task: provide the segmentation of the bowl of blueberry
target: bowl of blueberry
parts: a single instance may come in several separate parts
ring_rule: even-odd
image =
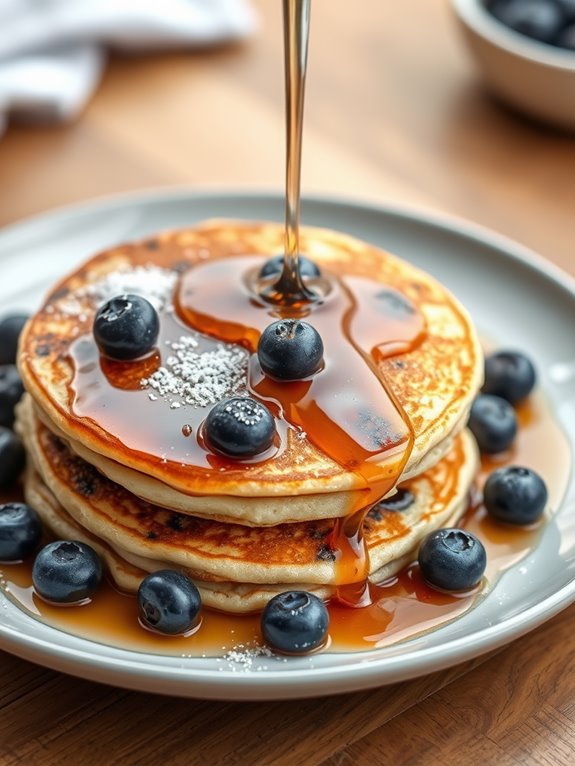
[[[465,40],[482,74],[487,86],[495,96],[513,108],[538,120],[569,130],[575,130],[575,0],[451,0]]]

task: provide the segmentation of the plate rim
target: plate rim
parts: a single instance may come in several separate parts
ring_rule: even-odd
[[[62,646],[47,639],[63,632],[44,623],[40,623],[49,636],[45,639],[0,624],[0,647],[29,660],[43,664],[37,657],[35,650],[41,653],[42,658],[56,660],[50,667],[97,681],[96,672],[104,668],[121,671],[116,683],[130,688],[211,699],[282,699],[334,694],[379,686],[423,675],[428,664],[434,672],[473,658],[513,641],[552,617],[575,600],[575,577],[556,592],[498,624],[487,626],[468,635],[451,639],[446,643],[388,657],[372,658],[373,652],[349,653],[350,661],[340,666],[293,668],[289,672],[267,669],[265,673],[245,673],[222,669],[185,668],[176,656],[150,654],[112,647],[118,659],[93,650],[105,645],[67,633],[81,648]],[[302,211],[308,203],[400,218],[405,223],[414,222],[467,239],[496,250],[501,255],[545,278],[575,302],[575,278],[558,266],[521,244],[484,226],[450,214],[423,207],[323,194],[313,194],[302,197]],[[0,263],[4,240],[26,235],[28,229],[64,225],[67,219],[139,204],[159,204],[187,200],[204,202],[238,199],[254,203],[263,198],[282,204],[284,194],[277,191],[235,188],[164,187],[135,192],[123,192],[73,203],[12,222],[0,229]],[[383,676],[391,659],[394,671],[384,678],[378,677],[378,669]],[[153,663],[154,658],[170,659],[172,664]],[[152,682],[159,682],[160,689],[151,688]],[[195,682],[201,685],[201,690],[189,685]]]
[[[355,195],[351,197],[343,194],[302,193],[301,204],[303,215],[307,204],[324,204],[330,206],[343,206],[358,210],[367,210],[372,213],[381,213],[408,220],[421,222],[438,229],[444,229],[482,244],[487,244],[522,264],[526,263],[536,271],[542,271],[561,287],[565,287],[562,280],[566,280],[569,294],[575,295],[575,276],[521,242],[494,229],[462,216],[422,204],[393,202]],[[148,203],[187,199],[218,200],[237,197],[246,199],[272,198],[283,204],[284,194],[275,187],[211,186],[191,186],[183,185],[159,185],[138,190],[130,190],[104,194],[50,208],[0,226],[0,246],[4,238],[18,235],[21,230],[78,214],[88,214],[98,209],[121,207],[130,203]]]

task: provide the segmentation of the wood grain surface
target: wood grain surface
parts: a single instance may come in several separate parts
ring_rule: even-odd
[[[575,762],[575,607],[571,607],[537,630],[490,657],[403,684],[321,700],[244,704],[189,701],[124,691],[64,676],[0,653],[0,765],[96,764],[270,764],[311,766],[469,764],[567,766]],[[439,210],[475,221],[520,241],[575,275],[573,258],[575,138],[524,120],[493,101],[485,92],[460,40],[446,0],[407,0],[403,2],[316,0],[313,7],[304,150],[303,190]],[[12,126],[0,140],[0,223],[5,224],[47,209],[109,193],[172,185],[281,188],[283,181],[283,80],[279,0],[258,0],[262,28],[250,43],[196,54],[185,52],[134,58],[113,57],[96,96],[76,124],[57,127]]]

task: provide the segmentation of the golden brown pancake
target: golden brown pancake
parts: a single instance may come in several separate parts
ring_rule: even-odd
[[[35,508],[48,528],[58,537],[68,540],[76,540],[89,544],[100,556],[117,587],[122,591],[135,593],[144,577],[149,573],[167,567],[164,562],[141,559],[124,551],[117,550],[82,527],[65,511],[32,466],[28,466],[24,478],[24,486],[26,501]],[[242,613],[261,610],[272,597],[282,592],[303,587],[288,584],[280,585],[247,584],[228,582],[209,582],[192,578],[200,593],[203,605],[217,610],[235,613]],[[304,589],[322,598],[329,598],[332,592],[332,588],[310,584],[306,584]]]
[[[210,222],[191,230],[164,234],[151,241],[114,248],[98,255],[64,280],[52,292],[26,328],[21,341],[19,366],[24,382],[43,418],[69,441],[73,448],[100,468],[120,482],[140,496],[160,500],[156,491],[162,483],[171,491],[162,503],[196,515],[206,495],[229,500],[227,513],[216,503],[208,513],[253,524],[276,523],[284,520],[324,518],[328,505],[316,499],[328,493],[334,508],[332,516],[344,515],[353,503],[352,493],[363,485],[356,472],[344,467],[315,446],[312,435],[288,429],[283,450],[273,458],[225,466],[200,465],[186,459],[186,441],[181,435],[187,407],[208,411],[214,402],[196,396],[192,405],[157,395],[156,388],[138,386],[121,394],[139,416],[117,428],[104,410],[98,418],[81,416],[75,403],[74,370],[70,360],[82,342],[93,360],[94,349],[91,328],[97,305],[116,292],[139,292],[159,303],[170,303],[176,275],[207,260],[232,259],[240,254],[254,255],[254,265],[282,250],[284,228],[275,224]],[[456,433],[463,427],[470,404],[481,384],[483,364],[477,337],[466,311],[440,284],[410,264],[348,236],[319,229],[302,230],[302,249],[326,272],[379,281],[384,289],[400,292],[425,318],[426,336],[408,352],[379,360],[378,372],[409,419],[414,431],[414,445],[402,477],[414,476],[436,463],[448,450]],[[241,349],[224,346],[216,340],[183,329],[216,368],[222,358],[241,357]],[[160,444],[154,439],[153,419],[173,425],[173,442]],[[241,390],[242,380],[232,379],[208,390],[210,394]],[[250,517],[250,498],[263,499],[257,521]],[[182,338],[172,337],[169,349],[161,348],[163,365]],[[276,499],[282,500],[279,514],[273,512]],[[190,498],[175,503],[174,498]]]
[[[195,581],[221,583],[248,583],[269,586],[292,584],[333,586],[336,582],[336,555],[329,542],[334,520],[300,522],[258,529],[185,515],[149,504],[108,479],[75,454],[40,422],[24,418],[26,411],[21,406],[18,413],[18,426],[35,469],[57,503],[77,526],[104,543],[137,568],[153,570],[168,565],[185,569]],[[403,484],[404,510],[391,510],[391,505],[380,504],[369,513],[364,523],[364,533],[370,557],[371,575],[377,579],[387,577],[411,556],[424,535],[462,513],[478,464],[477,450],[473,438],[465,430],[457,437],[450,453],[428,472]],[[45,520],[59,532],[51,518]]]
[[[39,408],[32,408],[32,400],[26,395],[23,402],[24,411],[30,409],[47,427],[67,444],[72,451],[114,482],[124,487],[137,496],[153,504],[199,517],[258,527],[309,520],[331,519],[348,515],[351,507],[357,507],[361,497],[361,491],[306,494],[288,496],[276,495],[268,497],[257,496],[253,497],[222,495],[189,495],[179,491],[156,479],[129,468],[94,452],[79,442],[71,440],[51,422]],[[425,462],[433,467],[452,446],[455,436],[450,435],[426,457]],[[394,487],[389,494],[396,492]]]

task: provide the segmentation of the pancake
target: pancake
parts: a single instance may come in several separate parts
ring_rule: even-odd
[[[18,426],[34,468],[59,505],[78,527],[110,546],[117,554],[141,569],[175,566],[185,569],[195,581],[218,583],[236,583],[268,586],[286,584],[334,586],[337,582],[336,554],[329,544],[334,520],[301,522],[258,529],[194,517],[149,504],[108,479],[74,453],[39,421],[30,419],[30,410],[20,407],[18,411]],[[370,559],[370,576],[378,578],[387,577],[402,566],[408,556],[413,556],[423,535],[462,514],[478,465],[477,449],[472,436],[466,430],[457,437],[450,453],[426,473],[403,484],[400,489],[411,500],[403,511],[391,510],[389,505],[379,504],[366,517],[363,530]]]
[[[305,494],[288,496],[276,495],[269,497],[236,497],[228,495],[190,495],[179,491],[154,478],[129,468],[94,452],[79,442],[70,439],[51,422],[43,411],[36,407],[33,412],[47,427],[67,444],[72,451],[114,482],[146,501],[172,510],[204,518],[258,527],[309,520],[331,519],[347,516],[349,512],[361,502],[361,490],[344,492]],[[455,436],[451,434],[426,456],[425,463],[433,467],[452,446]],[[26,395],[22,405],[25,411],[32,407],[32,400]],[[409,474],[403,480],[414,478]],[[389,494],[396,492],[394,487]]]
[[[122,591],[130,593],[136,592],[142,580],[148,573],[165,568],[165,563],[140,559],[123,551],[116,550],[107,543],[90,533],[76,522],[66,513],[32,466],[27,466],[24,478],[25,501],[35,508],[48,528],[59,538],[84,542],[90,545],[102,559],[109,574],[118,588]],[[269,586],[248,584],[216,582],[203,582],[195,578],[194,582],[200,593],[203,605],[216,610],[234,613],[243,613],[262,610],[270,599],[277,594],[295,587],[288,585]],[[305,590],[312,592],[320,598],[329,598],[332,592],[330,588],[310,584],[305,586]]]
[[[169,314],[176,276],[187,268],[198,269],[207,261],[230,263],[241,254],[253,255],[254,267],[283,248],[283,227],[273,224],[209,222],[192,230],[167,233],[141,244],[121,246],[101,253],[61,282],[50,294],[40,310],[27,325],[21,340],[18,368],[40,414],[55,433],[63,435],[75,452],[138,496],[183,512],[217,517],[259,525],[344,515],[358,503],[353,495],[365,487],[365,478],[327,455],[313,440],[314,435],[288,428],[281,450],[271,458],[223,465],[207,460],[201,464],[188,456],[190,442],[180,435],[191,408],[206,414],[217,399],[246,388],[244,350],[198,334],[177,323],[161,348],[163,369],[169,364],[166,354],[188,353],[190,346],[212,376],[210,385],[186,390],[192,405],[177,388],[160,394],[152,375],[143,367],[134,390],[126,390],[123,380],[117,407],[99,411],[97,418],[80,414],[74,376],[82,363],[90,375],[102,375],[90,329],[97,306],[113,295],[130,291],[146,295]],[[302,229],[302,249],[326,272],[346,275],[345,279],[376,280],[385,291],[396,290],[424,317],[426,333],[422,340],[405,352],[387,355],[377,361],[377,371],[413,428],[413,447],[399,480],[412,477],[434,466],[448,451],[465,422],[468,409],[482,382],[482,355],[473,325],[464,309],[440,284],[408,263],[343,234],[317,229]],[[158,423],[172,425],[173,440],[163,443],[156,434]],[[237,375],[220,379],[220,365],[233,358]]]
[[[142,579],[148,573],[165,568],[165,563],[141,558],[113,548],[105,542],[97,538],[75,522],[64,510],[33,468],[28,466],[24,480],[26,501],[35,507],[46,525],[60,538],[85,542],[92,546],[102,558],[112,579],[121,591],[136,593]],[[283,591],[304,589],[325,600],[333,595],[333,587],[299,583],[270,585],[226,582],[209,582],[192,578],[201,595],[202,603],[209,608],[231,613],[245,613],[261,611],[272,597]],[[415,551],[376,571],[370,578],[376,585],[384,582],[413,560]],[[461,509],[456,509],[453,515],[446,522],[447,527],[455,524]]]

